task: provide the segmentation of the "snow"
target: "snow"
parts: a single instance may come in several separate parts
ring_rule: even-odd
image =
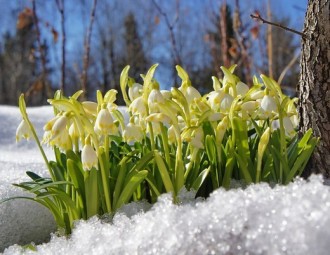
[[[152,206],[144,202],[130,204],[123,207],[112,219],[105,217],[100,218],[94,217],[86,221],[78,221],[70,238],[52,234],[49,242],[50,233],[55,233],[55,224],[49,212],[36,203],[20,200],[8,202],[0,205],[0,251],[4,250],[4,254],[143,254],[329,254],[330,246],[330,187],[323,184],[321,176],[313,176],[307,181],[299,179],[287,186],[276,186],[272,188],[266,184],[252,185],[244,189],[239,188],[228,191],[221,189],[214,192],[207,200],[193,199],[193,194],[186,192],[181,194],[182,204],[174,205],[169,194],[162,195],[157,203]],[[21,191],[10,184],[29,179],[24,175],[27,169],[43,175],[48,173],[33,141],[15,144],[15,130],[20,121],[19,111],[17,107],[0,106],[1,129],[0,134],[0,199],[16,195],[23,195]],[[51,117],[51,107],[28,108],[29,115],[37,127],[39,134],[42,135],[42,124]],[[36,246],[37,251],[28,250],[18,246],[33,242],[38,243],[45,242]],[[51,152],[48,148],[47,153],[52,158]]]

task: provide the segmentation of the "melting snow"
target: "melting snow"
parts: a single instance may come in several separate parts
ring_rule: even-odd
[[[111,220],[107,218],[99,219],[94,217],[87,221],[79,221],[69,238],[52,235],[48,243],[49,234],[55,231],[55,224],[49,212],[37,204],[29,201],[17,200],[0,205],[0,251],[4,250],[4,254],[35,254],[30,250],[26,250],[19,246],[31,242],[39,243],[47,241],[37,246],[36,254],[329,254],[330,246],[330,187],[323,185],[322,177],[312,176],[308,181],[298,180],[287,186],[277,186],[273,188],[266,184],[252,185],[245,189],[235,189],[228,191],[221,189],[217,190],[206,200],[194,200],[191,193],[182,193],[182,205],[173,205],[170,195],[166,194],[161,196],[156,204],[152,206],[143,202],[126,205]],[[29,179],[24,175],[27,169],[43,175],[47,173],[41,157],[33,141],[15,144],[15,130],[20,121],[19,111],[17,107],[0,106],[1,127],[0,132],[0,199],[16,195],[20,195],[24,193],[10,184]],[[36,125],[40,136],[45,121],[51,117],[51,107],[28,108],[31,119]],[[46,150],[47,154],[52,157],[51,150]]]

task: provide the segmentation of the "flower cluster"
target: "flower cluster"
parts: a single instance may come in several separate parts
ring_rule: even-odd
[[[86,101],[81,103],[78,99],[82,91],[77,92],[67,99],[59,91],[49,102],[54,108],[55,116],[45,124],[42,142],[54,148],[56,162],[50,162],[45,158],[51,177],[52,184],[42,182],[38,179],[31,177],[35,182],[33,187],[21,183],[22,187],[37,194],[36,201],[46,205],[53,213],[59,225],[66,228],[77,218],[87,218],[93,215],[112,212],[128,201],[146,199],[153,203],[161,193],[172,192],[175,202],[181,189],[195,190],[199,196],[207,196],[215,189],[221,187],[229,188],[231,179],[243,180],[246,184],[263,181],[286,184],[301,173],[317,142],[317,138],[312,138],[309,130],[300,141],[296,134],[297,120],[296,101],[283,94],[279,85],[273,80],[263,75],[260,80],[255,76],[251,87],[244,83],[234,74],[235,66],[228,68],[222,67],[223,79],[213,77],[213,91],[203,95],[192,85],[188,75],[180,66],[176,66],[178,74],[182,81],[179,87],[161,91],[159,84],[153,77],[157,65],[153,65],[143,77],[143,85],[136,82],[128,76],[129,65],[124,69],[120,78],[120,84],[122,95],[127,106],[128,123],[115,103],[117,90],[110,90],[104,96],[97,90],[97,102]],[[16,139],[34,137],[43,151],[30,121],[26,113],[24,98],[20,97],[20,104],[23,120],[17,130]],[[61,215],[65,211],[69,216]]]

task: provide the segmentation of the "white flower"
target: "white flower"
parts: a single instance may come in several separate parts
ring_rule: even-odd
[[[220,106],[220,110],[223,111],[227,111],[229,110],[234,99],[230,94],[225,94],[221,102]]]
[[[67,130],[65,128],[63,131],[58,134],[60,135],[54,136],[56,137],[52,136],[50,142],[49,140],[49,144],[52,146],[55,146],[59,148],[64,151],[71,150],[72,148],[72,141]]]
[[[85,144],[82,150],[81,159],[83,167],[84,170],[86,171],[91,170],[94,166],[94,168],[98,169],[98,160],[97,155],[95,151],[91,145],[87,143],[88,144]]]
[[[157,89],[152,89],[152,90],[149,95],[148,100],[149,111],[153,113],[154,112],[158,112],[159,110],[159,104],[161,104],[165,103],[165,100],[161,92]]]
[[[265,94],[263,90],[258,90],[252,93],[251,94],[251,99],[254,100],[260,99],[264,97]]]
[[[151,134],[150,133],[151,130],[150,129],[151,127],[154,135],[155,136],[156,136],[160,134],[161,134],[161,128],[159,123],[157,122],[151,122],[153,123],[149,123],[152,125],[147,125],[147,130],[146,128],[147,133]]]
[[[61,115],[58,115],[56,116],[50,120],[43,126],[43,130],[46,131],[51,131],[53,126],[56,121],[60,116]]]
[[[42,143],[46,144],[50,144],[49,143],[52,137],[52,135],[51,131],[45,131],[43,136]]]
[[[61,135],[64,131],[67,131],[66,128],[68,122],[68,118],[65,116],[59,116],[61,117],[57,118],[53,126],[52,127],[51,131],[52,135],[52,139],[55,139],[57,136]]]
[[[241,109],[244,111],[248,112],[252,112],[256,110],[257,106],[259,105],[257,101],[249,101],[247,102],[246,102],[241,105]]]
[[[182,92],[186,99],[188,103],[189,104],[195,100],[193,99],[197,99],[202,97],[201,96],[198,90],[192,86],[189,86],[185,87],[181,87],[178,89]]]
[[[170,124],[171,122],[171,121],[170,117],[163,113],[152,113],[154,114],[150,114],[146,119],[147,120],[145,121],[154,122],[160,123],[160,122],[164,124]]]
[[[293,124],[290,118],[288,117],[284,117],[283,120],[283,124],[285,131],[286,134],[291,137],[295,135],[295,132]]]
[[[141,116],[139,117],[145,117],[147,114],[147,109],[144,101],[142,96],[141,96],[137,98],[130,104],[129,109],[129,111],[132,112],[133,115],[138,114]]]
[[[203,143],[204,139],[204,133],[202,128],[200,127],[198,128],[194,131],[192,135],[193,135],[193,137],[190,142],[192,146],[196,148],[203,149],[204,147]]]
[[[217,112],[215,112],[211,114],[208,118],[209,121],[218,121],[224,118],[225,115],[223,113]]]
[[[134,83],[130,88],[129,86],[128,93],[129,97],[131,101],[133,101],[137,98],[142,95],[143,87],[142,85],[138,83]]]
[[[19,142],[21,138],[22,138],[29,140],[31,136],[32,138],[32,133],[26,121],[24,120],[22,120],[19,125],[16,131],[16,142]]]
[[[223,119],[218,125],[216,129],[216,143],[219,147],[221,145],[222,141],[228,125],[228,118],[227,116],[223,118]]]
[[[294,130],[294,125],[289,117],[284,117],[283,120],[283,125],[285,132],[286,135],[290,137],[293,137],[296,133],[295,128]],[[273,130],[275,130],[279,128],[280,126],[279,120],[275,120],[274,122],[273,120],[272,126]]]
[[[114,123],[113,119],[108,109],[101,109],[97,116],[95,123],[94,130],[98,133],[104,135],[106,135],[116,133],[117,129],[117,127]]]
[[[276,112],[277,110],[277,106],[274,98],[268,95],[265,95],[262,100],[260,104],[261,109],[263,110],[266,116],[269,116],[272,112]]]
[[[136,125],[132,123],[128,123],[128,124],[125,128],[123,132],[123,137],[125,142],[126,141],[128,143],[134,141],[141,142],[143,138],[143,134],[142,129],[139,125]]]
[[[79,137],[79,132],[77,127],[75,123],[73,122],[70,127],[69,130],[69,134],[71,138],[75,139]]]
[[[240,81],[239,81],[236,86],[237,95],[243,96],[246,95],[249,90],[249,89],[248,85]]]
[[[218,110],[220,106],[220,102],[221,102],[225,94],[223,90],[221,89],[222,90],[213,91],[208,94],[208,101],[211,108],[216,111]]]

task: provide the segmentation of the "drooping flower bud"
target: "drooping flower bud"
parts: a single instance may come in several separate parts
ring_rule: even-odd
[[[220,107],[220,111],[225,112],[229,111],[230,108],[234,99],[230,94],[225,94],[221,102]]]
[[[222,120],[217,126],[216,131],[216,143],[219,147],[221,145],[222,141],[228,125],[228,118],[226,115]]]
[[[237,95],[243,96],[246,95],[249,90],[249,89],[248,85],[240,81],[239,81],[236,86]]]
[[[16,131],[16,142],[19,142],[21,138],[22,138],[29,140],[31,136],[32,138],[32,133],[26,121],[24,120],[22,120],[19,125]]]
[[[95,123],[94,130],[98,133],[104,135],[112,134],[116,133],[117,129],[117,127],[114,123],[113,119],[108,109],[101,109],[98,114]]]
[[[159,110],[159,104],[161,104],[165,103],[165,100],[161,92],[157,89],[153,89],[150,93],[148,99],[148,104],[149,110],[151,113],[158,112]]]
[[[125,142],[129,143],[130,142],[136,141],[137,142],[141,142],[143,138],[143,135],[142,128],[138,125],[132,123],[128,123],[128,124],[125,128],[123,132],[123,137]]]
[[[270,127],[267,127],[267,128],[262,135],[259,142],[258,149],[258,158],[262,158],[262,157],[267,146],[270,138],[270,134],[271,132]]]
[[[273,112],[277,112],[277,106],[274,98],[273,97],[269,95],[265,95],[262,100],[260,104],[261,109],[262,109],[267,116],[268,116]]]
[[[135,101],[134,100],[142,95],[143,87],[142,85],[138,83],[134,83],[130,88],[129,86],[128,93],[129,97],[131,101]]]
[[[51,131],[52,135],[52,139],[54,139],[58,136],[60,135],[65,131],[67,131],[66,128],[68,122],[68,118],[64,115],[56,119],[53,126],[52,127]]]
[[[192,86],[186,86],[188,87],[180,88],[179,89],[185,97],[188,103],[189,104],[195,100],[193,99],[197,99],[201,98],[201,96],[198,90]]]
[[[137,98],[130,104],[129,108],[129,112],[130,110],[134,116],[135,115],[137,114],[141,117],[145,117],[147,114],[147,109],[144,100],[142,96],[141,96]]]
[[[84,170],[86,171],[91,170],[94,166],[94,168],[98,169],[98,160],[96,152],[90,144],[91,143],[86,143],[83,148],[82,150],[81,159],[83,167]]]
[[[204,139],[204,133],[202,128],[200,127],[198,128],[194,131],[192,135],[193,135],[193,139],[192,137],[190,144],[191,142],[191,144],[194,148],[203,149],[204,147],[204,143],[203,145]]]

